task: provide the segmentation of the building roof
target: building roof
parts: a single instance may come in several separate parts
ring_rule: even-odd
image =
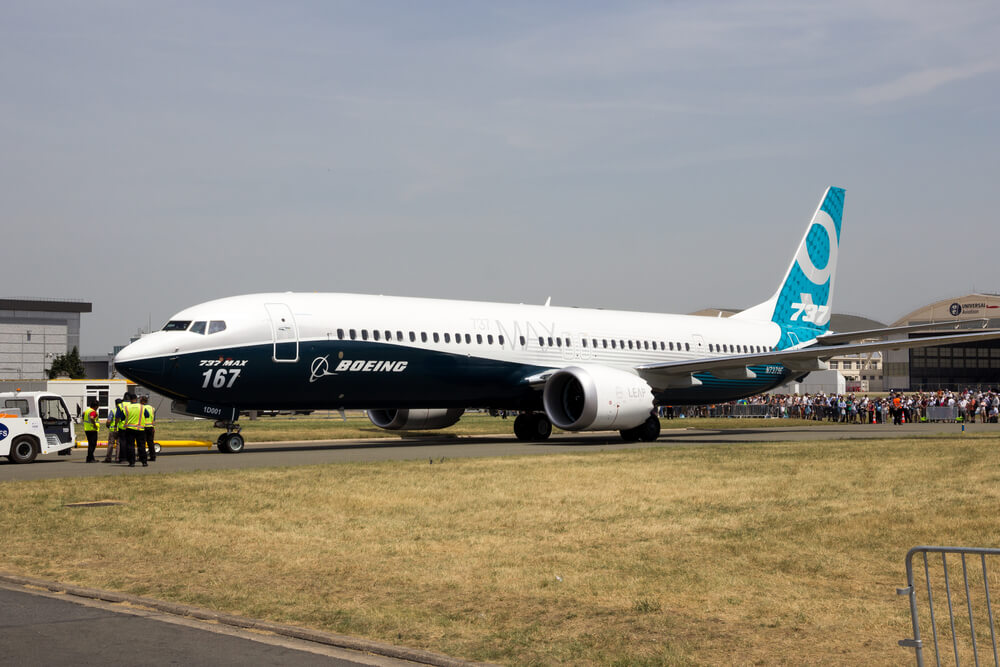
[[[0,297],[0,310],[57,312],[80,313],[92,312],[92,303],[78,300],[53,299],[37,298],[9,297],[4,298]]]

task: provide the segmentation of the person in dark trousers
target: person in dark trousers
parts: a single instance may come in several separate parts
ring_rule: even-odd
[[[97,402],[92,400],[83,412],[82,416],[84,432],[88,442],[88,448],[86,460],[87,463],[96,462],[95,451],[97,443],[99,428],[99,418],[97,410]]]
[[[156,460],[156,454],[154,446],[154,430],[155,410],[152,405],[148,405],[148,396],[144,395],[140,397],[140,404],[142,412],[141,424],[143,428],[143,435],[145,444],[148,451],[148,460],[152,462]]]

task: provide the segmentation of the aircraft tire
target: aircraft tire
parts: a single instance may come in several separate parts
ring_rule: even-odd
[[[162,448],[160,444],[161,443],[155,442],[153,444],[155,454],[159,454],[160,453]]]
[[[637,429],[639,440],[646,442],[653,442],[657,440],[661,431],[661,426],[658,418],[651,416],[644,424],[640,425]]]
[[[541,442],[545,441],[550,437],[552,430],[552,425],[546,415],[542,414],[533,414],[530,422],[531,430],[531,440],[535,442]]]
[[[531,437],[529,427],[530,415],[520,414],[514,420],[514,434],[519,441],[530,441]]]
[[[228,434],[224,434],[220,438],[218,446],[220,451],[224,453],[238,453],[243,451],[245,444],[244,438],[238,433],[230,433]]]
[[[8,456],[9,460],[13,463],[20,464],[32,463],[39,454],[39,444],[35,439],[29,436],[21,436],[12,441],[10,452]]]

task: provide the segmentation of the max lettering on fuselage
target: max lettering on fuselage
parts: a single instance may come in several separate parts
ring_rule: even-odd
[[[199,361],[199,366],[204,367],[243,367],[247,365],[248,360],[220,359],[204,359]]]

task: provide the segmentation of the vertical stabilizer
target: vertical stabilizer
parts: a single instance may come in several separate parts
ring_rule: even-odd
[[[776,293],[768,300],[734,316],[741,319],[773,321],[781,327],[782,335],[778,347],[783,349],[807,342],[828,331],[831,312],[845,193],[843,188],[829,187],[825,193],[800,243],[793,259]]]

